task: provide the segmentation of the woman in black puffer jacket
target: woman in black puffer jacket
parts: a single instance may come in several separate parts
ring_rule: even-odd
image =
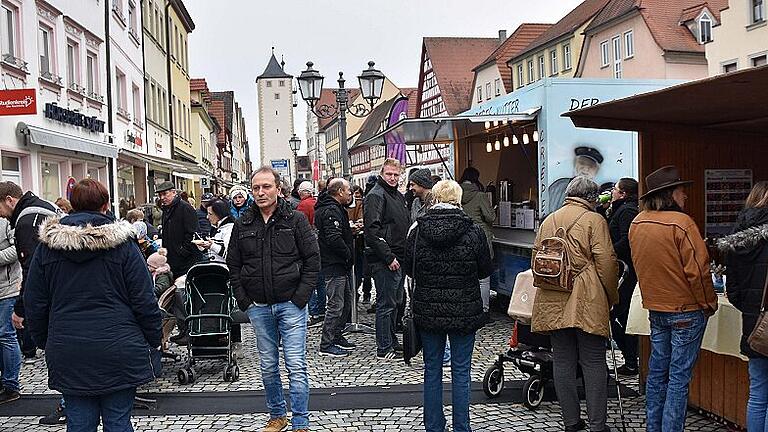
[[[746,207],[740,214],[733,234],[719,240],[718,247],[726,253],[726,288],[729,301],[742,312],[742,331],[741,350],[743,354],[749,357],[750,393],[747,408],[747,429],[751,432],[762,432],[766,430],[765,426],[768,409],[768,358],[750,349],[747,339],[755,327],[759,315],[768,267],[768,182],[764,181],[755,185],[747,200]]]
[[[414,280],[415,288],[412,300],[414,320],[421,334],[425,367],[424,376],[424,424],[427,432],[444,431],[446,422],[442,402],[442,362],[447,336],[450,340],[451,352],[453,430],[459,432],[470,432],[469,411],[471,361],[476,332],[484,323],[483,305],[478,281],[489,276],[492,271],[492,264],[485,234],[460,208],[462,193],[461,185],[453,181],[445,180],[437,183],[432,190],[436,204],[420,217],[410,231],[406,245],[406,260],[402,265],[405,272]]]

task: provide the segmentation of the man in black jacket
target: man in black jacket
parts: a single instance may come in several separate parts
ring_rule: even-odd
[[[166,181],[158,186],[157,193],[160,199],[162,208],[162,246],[168,250],[168,263],[174,276],[178,277],[186,274],[190,267],[200,260],[202,256],[200,251],[192,241],[199,230],[198,216],[194,208],[186,201],[181,199],[173,183]]]
[[[405,258],[405,241],[410,222],[405,200],[397,188],[402,169],[398,160],[388,158],[383,164],[377,184],[365,197],[364,206],[365,239],[367,255],[376,288],[376,323],[377,357],[384,360],[401,359],[402,346],[398,342],[395,332],[397,320],[397,307],[403,296],[403,280],[400,264]]]
[[[309,429],[308,410],[309,388],[306,359],[307,303],[315,285],[320,267],[320,259],[316,237],[305,215],[292,209],[290,203],[278,196],[280,189],[280,175],[269,167],[262,167],[253,174],[251,182],[255,205],[251,205],[236,223],[232,232],[228,249],[227,262],[230,272],[230,282],[239,308],[247,313],[255,332],[262,376],[270,418],[265,430],[283,430],[287,425],[286,408],[280,376],[278,342],[282,341],[285,361],[289,374],[293,430]]]
[[[351,315],[352,297],[352,290],[349,277],[353,261],[353,236],[346,207],[353,200],[349,182],[339,177],[328,182],[327,192],[321,195],[317,204],[314,218],[318,236],[327,300],[325,317],[319,354],[336,357],[347,356],[347,350],[355,349],[355,345],[344,338],[342,334],[345,324]]]
[[[15,245],[19,261],[22,268],[22,282],[20,294],[14,306],[13,321],[14,326],[21,331],[21,348],[25,358],[34,359],[36,350],[35,345],[24,328],[23,323],[25,317],[23,300],[24,288],[28,278],[29,268],[33,255],[39,243],[38,228],[46,218],[56,215],[59,211],[54,204],[39,198],[31,192],[22,193],[22,189],[13,182],[1,182],[0,187],[0,216],[9,219],[11,229],[15,230]]]

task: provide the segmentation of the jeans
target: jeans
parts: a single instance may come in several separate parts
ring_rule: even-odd
[[[750,432],[763,432],[768,431],[768,358],[761,357],[759,358],[749,358],[749,365],[750,389],[747,407],[747,430]]]
[[[316,288],[312,292],[308,305],[309,313],[310,317],[319,317],[325,315],[326,311],[326,292],[325,279],[322,271],[318,273],[316,284]]]
[[[348,276],[332,276],[325,279],[327,298],[327,306],[325,318],[323,325],[320,349],[327,349],[334,345],[342,336],[343,331],[348,320],[351,316],[352,296],[352,290],[350,285]]]
[[[555,387],[562,414],[563,422],[566,427],[575,426],[580,422],[580,403],[577,387],[577,366],[581,365],[584,381],[588,419],[591,431],[606,431],[607,407],[607,369],[605,361],[606,338],[588,333],[576,328],[566,328],[550,332],[550,337],[553,350],[553,374]]]
[[[376,291],[376,312],[375,329],[378,354],[384,354],[393,350],[398,341],[395,333],[397,318],[397,310],[398,304],[403,297],[404,286],[403,284],[404,280],[401,270],[393,271],[386,268],[376,271],[373,276]]]
[[[680,312],[673,313],[650,311],[651,341],[651,351],[646,389],[647,432],[683,432],[685,423],[689,385],[693,368],[698,356],[707,321],[704,311]]]
[[[469,411],[471,391],[470,371],[475,338],[475,333],[468,334],[448,333],[435,333],[420,331],[423,347],[424,369],[424,423],[426,432],[444,432],[446,424],[446,420],[443,410],[443,401],[442,362],[446,344],[446,335],[450,342],[452,351],[451,360],[452,406],[453,410],[452,419],[453,432],[471,432]]]
[[[0,372],[2,375],[2,387],[10,391],[20,391],[19,377],[21,362],[21,351],[17,339],[17,335],[12,323],[11,317],[16,300],[16,297],[0,300]]]
[[[96,432],[100,421],[103,423],[103,432],[132,432],[131,416],[136,388],[130,388],[125,390],[98,396],[85,396],[65,395],[67,403],[66,409],[67,419],[67,432]]]
[[[280,374],[278,340],[282,341],[285,365],[289,376],[289,389],[292,413],[292,430],[305,429],[309,428],[309,415],[308,411],[309,389],[306,356],[307,308],[300,309],[291,301],[276,304],[264,306],[251,305],[246,312],[255,331],[262,378],[266,394],[266,404],[272,419],[286,416],[287,411]]]

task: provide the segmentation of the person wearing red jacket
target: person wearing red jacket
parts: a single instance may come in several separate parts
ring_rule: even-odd
[[[299,186],[297,191],[300,197],[300,201],[296,209],[298,211],[305,214],[311,226],[315,226],[314,222],[315,206],[317,202],[316,198],[314,196],[314,189],[311,182],[307,181],[303,181]]]

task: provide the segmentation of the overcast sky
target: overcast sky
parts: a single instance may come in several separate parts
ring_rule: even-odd
[[[310,59],[325,77],[325,86],[334,86],[338,71],[344,71],[348,86],[357,86],[356,78],[369,60],[399,87],[417,87],[422,36],[439,36],[497,37],[499,29],[506,29],[509,35],[522,22],[555,23],[582,0],[549,0],[536,2],[527,0],[391,0],[384,2],[365,0],[185,0],[186,5],[196,25],[189,42],[191,75],[196,78],[206,78],[210,89],[214,91],[234,90],[244,113],[254,166],[258,161],[258,110],[255,79],[265,68],[273,45],[277,57],[284,56],[288,73],[298,76]],[[295,110],[295,130],[305,147],[305,103],[299,99],[299,106]]]

